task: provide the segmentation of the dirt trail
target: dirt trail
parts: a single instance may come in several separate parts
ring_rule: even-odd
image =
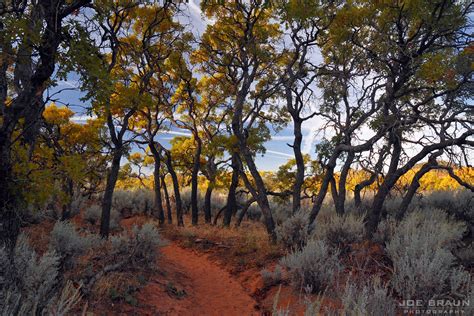
[[[260,315],[254,308],[256,303],[243,288],[239,282],[205,255],[198,254],[191,250],[182,248],[173,243],[161,248],[161,255],[157,262],[163,274],[155,276],[147,286],[140,291],[140,301],[147,305],[161,315],[236,315],[240,316],[251,315]],[[185,295],[175,294],[183,290],[187,293]]]

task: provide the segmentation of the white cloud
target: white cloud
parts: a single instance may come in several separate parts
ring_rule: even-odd
[[[266,150],[267,153],[271,153],[277,155],[278,155],[289,158],[294,158],[294,156],[293,155],[282,152],[271,150]]]
[[[95,119],[97,118],[96,116],[80,115],[76,115],[72,117],[71,116],[71,121],[78,123],[84,123],[91,119]]]

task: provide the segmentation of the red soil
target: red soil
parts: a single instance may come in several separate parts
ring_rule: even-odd
[[[210,261],[206,255],[201,255],[191,250],[182,248],[172,243],[161,249],[161,255],[158,259],[157,264],[164,273],[165,277],[158,275],[152,278],[148,284],[141,290],[138,296],[140,303],[148,305],[146,315],[153,315],[151,309],[160,314],[169,315],[259,315],[255,308],[256,302],[249,296],[238,282],[229,273],[222,269],[214,262]],[[171,287],[179,290],[183,290],[187,293],[181,297],[174,297],[169,294]],[[170,279],[172,283],[166,283],[165,279]]]

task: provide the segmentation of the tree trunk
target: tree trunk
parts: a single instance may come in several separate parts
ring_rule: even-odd
[[[117,181],[120,168],[120,163],[123,151],[121,147],[114,149],[113,157],[111,167],[107,177],[107,181],[105,190],[104,195],[102,201],[102,210],[100,228],[100,234],[102,238],[107,239],[109,235],[110,219],[110,213],[112,204],[112,200],[115,187]]]
[[[196,147],[193,161],[193,165],[191,177],[191,210],[192,224],[197,226],[198,222],[198,215],[199,211],[198,198],[198,180],[200,165],[201,154],[202,148],[202,143],[200,138],[195,135],[195,141]]]
[[[310,228],[314,222],[321,208],[328,189],[328,187],[334,175],[334,169],[336,165],[337,158],[339,157],[339,153],[334,153],[331,157],[328,163],[326,168],[326,172],[324,177],[319,191],[309,216],[308,228]]]
[[[172,215],[170,199],[167,187],[165,180],[165,177],[161,177],[161,185],[163,189],[165,197],[165,201],[167,210],[167,218],[168,224],[172,224]]]
[[[366,187],[372,185],[375,181],[377,177],[377,175],[374,171],[369,179],[363,181],[357,184],[354,188],[354,197],[355,207],[360,208],[362,203],[361,196],[361,191]]]
[[[292,202],[292,211],[294,215],[300,208],[301,206],[301,190],[304,182],[305,172],[305,166],[304,159],[303,155],[301,151],[301,146],[303,137],[301,129],[302,129],[302,120],[294,116],[293,120],[294,124],[293,132],[295,137],[293,143],[293,150],[295,158],[296,166],[296,173],[295,182],[293,187]]]
[[[346,188],[346,184],[349,171],[353,161],[355,157],[355,155],[353,152],[349,152],[343,167],[340,174],[338,186],[338,192],[336,200],[334,201],[336,213],[340,216],[343,216],[345,212]]]
[[[163,205],[161,192],[160,175],[160,170],[161,162],[160,158],[158,153],[158,155],[155,159],[154,164],[154,208],[156,213],[157,213],[159,221],[160,224],[164,224],[164,219],[165,221],[164,214]]]
[[[428,162],[423,165],[416,173],[413,178],[403,199],[396,215],[397,219],[400,220],[402,219],[408,209],[409,205],[417,191],[420,186],[420,181],[423,176],[430,171],[438,167],[438,162],[437,164],[436,158],[441,155],[442,151],[438,151],[440,152],[435,153],[429,158]]]
[[[180,194],[178,177],[173,167],[172,163],[171,154],[168,152],[166,152],[166,163],[167,167],[172,179],[174,192],[174,195],[176,211],[177,222],[178,226],[184,226],[183,215],[183,209],[182,202]]]
[[[269,203],[267,195],[267,191],[263,180],[261,176],[256,167],[253,157],[248,149],[246,145],[241,143],[240,149],[243,154],[249,170],[255,182],[256,188],[256,195],[252,189],[251,191],[252,195],[256,200],[263,214],[266,228],[272,242],[276,242],[275,225]]]
[[[205,221],[207,223],[211,223],[212,212],[211,211],[211,203],[212,193],[215,185],[214,181],[213,181],[208,184],[205,195],[204,209]]]
[[[401,138],[401,131],[395,130],[390,133],[390,143],[393,144],[393,149],[388,170],[384,180],[374,198],[371,209],[367,216],[366,223],[366,232],[367,238],[371,239],[373,234],[376,230],[381,219],[383,205],[390,191],[400,176],[397,172],[398,166],[400,160],[400,156],[402,151]]]
[[[246,203],[242,209],[241,213],[240,213],[236,223],[235,226],[236,227],[240,227],[242,221],[249,208],[255,201],[255,200],[252,196]]]
[[[224,210],[226,210],[227,206],[226,204],[225,206],[220,209],[216,214],[213,221],[213,225],[217,225],[217,223],[218,219]]]
[[[227,204],[224,215],[224,219],[223,223],[227,228],[230,224],[232,216],[237,210],[236,191],[238,186],[239,174],[239,169],[238,154],[234,152],[232,155],[232,177],[227,198]]]
[[[68,196],[68,202],[63,204],[63,208],[62,213],[61,220],[64,221],[69,219],[71,215],[71,208],[72,200],[74,196],[74,184],[72,180],[73,179],[68,178],[66,181],[66,185],[65,185],[64,189]]]
[[[354,195],[355,207],[360,208],[362,203],[361,196],[361,191],[365,188],[373,184],[376,180],[378,176],[381,171],[385,157],[387,147],[383,146],[385,147],[379,152],[379,157],[373,171],[369,171],[371,172],[371,176],[367,179],[357,184],[354,188]]]

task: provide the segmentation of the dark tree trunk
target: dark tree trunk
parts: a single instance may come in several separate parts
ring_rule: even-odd
[[[12,187],[14,182],[13,181],[12,169],[10,156],[11,152],[9,136],[0,131],[0,208],[0,247],[5,246],[9,252],[13,251],[19,232],[20,226],[19,216],[16,212],[19,198],[15,195],[16,190]]]
[[[393,146],[393,149],[388,170],[384,180],[374,198],[371,209],[366,218],[366,236],[370,239],[377,228],[381,218],[383,206],[386,199],[399,177],[397,170],[399,163],[402,150],[401,139],[401,132],[396,130],[395,130],[390,133],[390,142]]]
[[[202,147],[202,143],[200,138],[195,135],[195,141],[196,147],[194,156],[193,161],[193,165],[191,177],[191,210],[192,224],[197,226],[198,222],[199,207],[198,202],[198,179],[200,167],[200,163]]]
[[[441,155],[442,151],[438,153],[434,153],[429,159],[427,163],[426,163],[417,171],[412,180],[403,199],[396,215],[398,220],[402,219],[408,209],[409,205],[411,202],[417,191],[420,186],[420,181],[423,176],[430,171],[437,168],[438,164],[436,158]]]
[[[249,170],[255,182],[256,188],[256,193],[254,190],[250,190],[251,194],[256,200],[262,212],[264,219],[267,232],[269,235],[272,242],[276,242],[275,225],[269,203],[267,195],[267,191],[265,185],[261,176],[257,169],[253,158],[246,145],[240,147],[240,149],[244,156]]]
[[[226,211],[227,205],[223,207],[216,213],[216,214],[213,221],[213,225],[217,225],[217,222],[220,216],[225,209]]]
[[[74,185],[73,180],[69,178],[66,180],[66,184],[64,189],[68,196],[68,202],[63,204],[63,208],[62,213],[61,220],[64,221],[69,219],[71,215],[71,208],[72,200],[74,196]]]
[[[349,171],[355,156],[354,152],[349,152],[345,162],[341,170],[338,186],[338,192],[336,200],[334,201],[336,213],[340,216],[344,215],[345,211],[346,189],[346,184]]]
[[[373,171],[370,171],[371,175],[368,179],[364,180],[356,185],[354,188],[354,195],[355,207],[360,208],[362,203],[361,196],[361,191],[365,188],[373,184],[376,180],[378,176],[381,171],[385,157],[387,147],[384,147],[379,153],[379,157]]]
[[[330,183],[332,178],[334,177],[334,169],[336,165],[337,158],[339,157],[339,153],[334,153],[331,157],[328,163],[326,168],[326,172],[324,177],[319,191],[315,201],[314,201],[312,209],[310,213],[309,218],[308,228],[312,228],[311,227],[320,211]]]
[[[107,239],[109,235],[110,219],[110,213],[112,205],[112,200],[115,187],[117,181],[120,168],[120,163],[123,153],[123,149],[119,147],[114,149],[113,157],[111,167],[108,174],[107,179],[106,186],[104,194],[102,201],[102,210],[100,228],[100,234],[103,238]]]
[[[293,142],[293,150],[295,158],[296,166],[296,173],[295,182],[293,187],[292,202],[292,210],[293,214],[299,210],[301,206],[301,192],[304,181],[305,173],[305,166],[304,159],[303,155],[301,151],[301,146],[303,137],[301,129],[302,129],[302,120],[296,117],[293,118],[294,126],[293,130],[295,138]]]
[[[180,194],[178,177],[173,167],[172,162],[171,154],[168,152],[166,152],[166,164],[169,172],[172,179],[174,194],[176,212],[177,222],[178,226],[184,226],[183,215],[183,209],[182,202]]]
[[[211,202],[212,194],[214,187],[214,181],[209,183],[207,187],[205,195],[204,208],[205,222],[207,223],[211,223],[211,219],[212,215],[211,210]]]
[[[240,227],[241,223],[247,212],[249,208],[255,201],[255,200],[252,196],[246,203],[242,209],[241,213],[240,213],[236,223],[235,226],[236,227]]]
[[[370,178],[359,183],[354,187],[354,198],[355,206],[358,208],[360,208],[362,203],[361,195],[361,191],[365,188],[373,184],[375,181],[377,177],[377,174],[373,172]]]
[[[167,218],[168,224],[172,224],[172,213],[170,199],[167,187],[165,180],[165,176],[161,177],[161,185],[163,189],[165,197],[165,201],[167,210]]]
[[[330,180],[330,185],[331,193],[333,200],[333,201],[337,201],[338,197],[338,190],[336,182],[334,175]]]
[[[230,224],[232,216],[237,210],[236,191],[238,186],[239,174],[239,165],[237,153],[232,153],[232,177],[227,198],[227,204],[225,210],[223,223],[227,228]]]
[[[162,197],[161,193],[160,172],[161,162],[159,154],[155,157],[154,164],[154,207],[155,211],[158,216],[158,219],[160,224],[164,224],[165,219],[164,214]]]

